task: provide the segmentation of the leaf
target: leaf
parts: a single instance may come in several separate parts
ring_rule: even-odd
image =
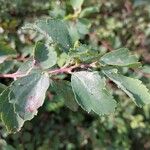
[[[84,1],[85,0],[70,0],[70,3],[75,10],[78,9],[80,9]]]
[[[15,65],[15,62],[13,61],[7,61],[9,60],[6,61],[1,64],[0,65],[0,72],[1,74],[5,74],[11,71],[11,69],[12,71]],[[8,58],[7,56],[6,60]]]
[[[134,7],[139,7],[141,5],[147,5],[145,4],[149,5],[150,1],[148,0],[134,0],[133,3]]]
[[[124,76],[120,74],[118,74],[117,69],[110,69],[106,70],[103,70],[103,73],[111,80],[118,85],[118,87],[122,89],[135,103],[137,106],[141,107],[145,104],[149,104],[150,102],[150,94],[148,90],[145,85],[143,85],[141,81],[137,79],[132,78]]]
[[[150,74],[150,65],[144,65],[142,69],[143,72],[147,74]]]
[[[34,56],[35,59],[42,68],[47,69],[55,65],[57,61],[57,54],[55,50],[54,51],[54,47],[50,46],[46,46],[45,44],[41,42],[37,42],[35,47]]]
[[[57,59],[57,63],[59,67],[63,67],[65,63],[69,60],[69,55],[68,55],[65,53],[61,53],[59,56],[58,61]]]
[[[26,25],[23,29],[33,29],[44,35],[47,41],[49,41],[51,43],[52,41],[56,43],[62,48],[63,48],[64,51],[68,51],[72,46],[72,43],[71,38],[69,34],[69,32],[65,23],[66,22],[56,19],[42,19],[44,20],[39,20],[34,24],[30,24]]]
[[[125,67],[123,66],[130,67],[139,66],[140,64],[140,62],[138,62],[138,58],[134,55],[130,55],[129,50],[126,48],[120,48],[120,49],[107,53],[103,56],[101,57],[100,62],[106,65],[120,66]]]
[[[0,95],[0,114],[2,122],[4,123],[8,132],[15,132],[20,130],[24,122],[22,118],[20,117],[19,116],[15,111],[14,104],[9,103],[9,98],[8,96],[10,92],[10,89],[8,88],[1,94]]]
[[[80,106],[84,109],[89,112],[92,110],[96,113],[100,115],[108,114],[114,112],[116,106],[116,102],[111,95],[110,95],[105,86],[105,80],[101,78],[98,72],[94,72],[80,71],[81,72],[76,72],[72,74],[71,80],[71,84],[77,101]]]
[[[64,100],[65,105],[71,109],[71,110],[76,111],[77,111],[78,107],[78,106],[75,99],[74,94],[71,87],[70,82],[63,80],[56,80],[58,81],[53,81],[51,86],[52,86],[53,89],[56,93],[58,95]]]
[[[83,38],[83,36],[89,33],[89,30],[91,26],[91,22],[87,19],[83,18],[79,18],[81,19],[78,19],[76,26],[77,29],[79,34],[80,34],[81,38]]]
[[[1,83],[0,84],[0,95],[7,87],[7,86]]]
[[[50,83],[48,75],[44,73],[34,73],[27,76],[21,78],[13,82],[12,86],[11,84],[10,102],[11,103],[15,105],[15,109],[16,113],[18,113],[21,118],[25,120],[29,120],[33,118],[36,113],[37,115],[37,109],[43,104],[45,97],[45,95]]]
[[[74,43],[80,39],[80,35],[79,35],[77,27],[77,23],[75,24],[74,22],[70,22],[68,30],[69,30],[69,33],[73,43]]]
[[[79,16],[81,18],[86,17],[92,14],[100,12],[99,11],[100,7],[98,6],[89,6],[91,7],[84,8],[81,12]]]
[[[22,63],[18,69],[16,73],[26,74],[26,73],[34,67],[34,63],[33,60],[29,60],[27,61]]]
[[[11,145],[7,144],[5,140],[1,139],[0,140],[0,149],[3,150],[15,150]]]
[[[15,132],[20,130],[26,120],[31,120],[37,112],[37,109],[43,104],[45,97],[46,92],[49,86],[49,78],[47,74],[43,73],[34,73],[27,76],[21,78],[13,82],[10,87],[3,91],[1,95],[0,93],[0,112],[1,118],[4,123],[6,127],[9,132]]]
[[[13,55],[16,55],[16,51],[14,50],[4,42],[0,42],[0,64],[4,62],[7,58]]]

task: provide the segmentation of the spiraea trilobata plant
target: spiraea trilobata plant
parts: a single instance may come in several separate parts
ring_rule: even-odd
[[[117,105],[117,103],[113,96],[112,91],[108,87],[107,81],[111,81],[115,84],[130,97],[137,106],[141,107],[146,104],[150,104],[150,93],[144,84],[138,79],[125,76],[122,72],[124,68],[130,68],[133,70],[141,67],[141,63],[138,61],[138,57],[130,53],[130,51],[126,48],[122,48],[115,50],[113,50],[105,54],[101,54],[100,50],[94,50],[87,44],[82,44],[77,40],[72,32],[78,31],[82,34],[80,27],[82,27],[80,24],[74,27],[66,21],[69,17],[73,18],[80,14],[78,10],[73,16],[69,16],[63,20],[47,18],[38,20],[34,23],[25,25],[21,30],[32,30],[32,32],[36,32],[39,36],[30,56],[27,60],[23,62],[16,72],[8,74],[0,74],[0,78],[12,78],[13,80],[8,87],[0,83],[0,117],[9,132],[15,132],[20,130],[26,120],[30,120],[37,114],[38,108],[43,105],[47,92],[55,93],[63,99],[66,106],[75,112],[80,107],[89,113],[93,112],[99,115],[108,115],[114,112]],[[16,52],[4,43],[0,43],[0,63],[2,63],[8,58],[16,56]],[[84,11],[79,15],[84,17]]]

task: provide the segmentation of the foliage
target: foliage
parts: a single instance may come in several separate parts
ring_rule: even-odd
[[[41,145],[41,149],[48,149],[48,145],[49,141],[47,137],[54,137],[50,143],[53,149],[59,149],[63,148],[70,149],[76,149],[85,148],[89,149],[106,148],[129,149],[131,145],[129,134],[136,134],[136,129],[141,129],[139,139],[144,135],[149,136],[149,106],[144,104],[150,104],[149,84],[145,86],[140,79],[145,83],[149,83],[149,56],[147,48],[149,43],[147,39],[150,34],[147,21],[149,17],[150,13],[147,5],[137,5],[137,0],[132,3],[130,1],[117,3],[109,1],[107,2],[89,1],[86,2],[82,1],[46,1],[44,6],[40,1],[33,1],[30,6],[26,11],[35,14],[29,22],[29,16],[22,13],[20,6],[25,9],[29,2],[19,1],[13,2],[14,5],[10,5],[2,1],[2,3],[7,4],[10,8],[7,10],[4,9],[1,15],[1,24],[2,36],[0,36],[1,45],[0,56],[1,60],[0,69],[0,73],[1,80],[0,89],[1,93],[0,98],[0,110],[2,122],[6,127],[8,132],[15,132],[20,130],[26,120],[31,120],[37,114],[38,108],[44,104],[39,114],[33,121],[32,126],[28,121],[22,131],[24,140],[30,139],[32,135],[31,130],[36,134],[35,140],[41,143],[33,145],[28,140],[26,146],[13,144],[18,149],[34,149]],[[41,139],[36,139],[39,135],[36,130],[41,128],[45,128],[42,134],[46,133],[45,140],[42,145]],[[124,91],[135,103],[138,106],[144,108],[142,110],[138,109],[122,91]],[[74,113],[60,108],[65,105],[77,113]],[[62,142],[60,137],[64,135],[73,137]],[[135,34],[131,30],[135,25],[135,19],[137,19],[138,25],[136,25]],[[33,129],[39,119],[41,124],[39,128]],[[108,138],[110,141],[99,142],[104,138]],[[88,115],[82,111],[78,105],[89,113]],[[43,123],[42,113],[46,118],[46,123]],[[62,126],[63,119],[70,120]],[[12,15],[14,7],[16,8],[16,14]],[[21,23],[17,17],[22,14]],[[25,129],[29,123],[32,129]],[[116,141],[110,135],[115,133]],[[138,60],[147,65],[142,68],[142,64]],[[119,14],[118,7],[124,14]],[[66,128],[64,132],[57,129]],[[101,116],[99,120],[95,113]],[[57,126],[57,116],[60,124]],[[47,117],[49,114],[53,116],[52,118]],[[56,137],[57,131],[61,133]],[[115,83],[121,90],[117,89]],[[143,50],[143,54],[138,48]],[[48,123],[49,119],[53,123]],[[112,145],[108,146],[108,143],[112,143]],[[42,17],[38,16],[39,12]],[[8,17],[8,21],[4,19]],[[124,21],[120,21],[123,17]],[[86,121],[86,117],[90,119]],[[101,124],[102,128],[98,128]],[[51,132],[47,132],[49,128]],[[130,53],[129,49],[133,50]],[[108,135],[107,131],[111,132]],[[73,138],[75,134],[77,137]],[[9,136],[7,140],[9,143]],[[148,131],[145,131],[146,127]]]

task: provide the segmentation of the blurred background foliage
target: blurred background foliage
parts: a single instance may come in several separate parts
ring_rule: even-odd
[[[44,17],[58,18],[67,20],[69,31],[74,41],[80,40],[79,41],[84,44],[88,44],[88,47],[93,51],[99,51],[103,54],[108,51],[122,47],[128,47],[132,52],[137,54],[140,60],[144,66],[142,71],[134,70],[137,74],[133,74],[133,70],[124,68],[123,73],[129,76],[133,76],[142,80],[150,90],[150,5],[149,0],[85,0],[80,10],[80,6],[81,0],[0,0],[0,43],[4,42],[17,51],[17,58],[13,59],[9,59],[0,65],[0,73],[14,72],[22,62],[26,60],[32,53],[32,49],[35,42],[41,38],[37,34],[30,31],[25,31],[21,30],[21,27],[28,23]],[[109,116],[98,117],[96,114],[88,114],[79,108],[77,112],[73,112],[66,107],[64,107],[64,102],[62,98],[58,96],[52,96],[49,92],[44,105],[40,110],[37,116],[31,122],[26,122],[21,132],[15,134],[9,135],[6,132],[4,127],[0,122],[0,149],[5,150],[35,150],[56,150],[60,149],[73,150],[79,149],[92,150],[107,150],[105,149],[116,150],[150,150],[150,106],[146,106],[141,109],[135,106],[135,104],[120,90],[111,83],[108,83],[111,87],[115,89],[113,95],[118,101],[118,106],[116,112]],[[66,52],[59,55],[58,64],[61,68],[67,58]],[[0,79],[1,82],[7,85],[11,82],[11,80],[5,79]],[[58,77],[64,79],[64,75]]]

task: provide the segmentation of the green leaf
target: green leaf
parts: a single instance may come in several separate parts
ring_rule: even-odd
[[[8,60],[4,61],[4,62],[0,64],[0,72],[1,74],[5,74],[13,70],[14,66],[15,66],[15,62],[13,61],[9,61]],[[1,59],[1,58],[0,57],[0,59]]]
[[[116,102],[113,98],[112,95],[110,95],[107,89],[105,84],[105,80],[101,78],[101,76],[97,73],[99,72],[95,72],[79,71],[81,72],[76,72],[72,74],[71,80],[71,84],[77,101],[80,106],[84,109],[89,112],[92,110],[96,113],[100,115],[108,114],[114,112],[116,106]]]
[[[49,78],[47,74],[41,73],[34,73],[27,76],[21,78],[13,82],[10,87],[4,90],[0,96],[0,112],[1,118],[6,127],[9,132],[15,132],[20,130],[26,120],[31,120],[37,112],[37,109],[43,104],[45,97],[46,92],[49,86]]]
[[[76,24],[75,24],[71,22],[70,22],[68,30],[69,30],[69,33],[73,43],[74,43],[80,39],[80,34],[79,36],[78,30],[76,26]]]
[[[111,80],[118,85],[118,87],[122,89],[137,105],[137,106],[141,107],[145,104],[149,104],[150,102],[150,95],[149,90],[145,87],[147,86],[143,85],[141,81],[137,79],[132,78],[124,76],[120,74],[118,74],[117,69],[109,69],[107,70],[103,70],[103,73]]]
[[[5,140],[1,139],[0,140],[0,150],[15,150],[11,145],[7,144]]]
[[[81,38],[85,37],[83,36],[89,33],[89,30],[91,26],[91,22],[87,19],[83,18],[79,18],[81,19],[78,19],[76,26],[76,27]]]
[[[71,87],[70,82],[62,80],[56,80],[58,81],[53,81],[51,86],[52,86],[53,89],[56,93],[57,94],[64,100],[65,105],[71,109],[71,110],[76,111],[77,111],[78,107],[78,106],[75,99],[74,94]]]
[[[2,93],[7,87],[7,86],[1,83],[0,84],[0,93]]]
[[[69,60],[69,54],[68,56],[65,52],[60,54],[58,60],[57,58],[57,63],[59,67],[63,67],[65,63]]]
[[[21,78],[13,82],[11,86],[10,101],[9,99],[10,103],[11,103],[15,105],[15,109],[16,113],[18,113],[21,118],[25,120],[29,120],[33,118],[36,113],[37,115],[37,109],[43,104],[45,97],[45,95],[50,83],[48,75],[44,73],[34,73],[27,76]]]
[[[7,58],[13,55],[16,55],[16,51],[14,50],[8,45],[4,42],[0,42],[0,64],[4,62]]]
[[[106,65],[120,66],[125,67],[123,66],[130,67],[138,66],[141,64],[138,62],[138,58],[134,55],[130,55],[129,50],[126,48],[120,48],[120,49],[107,53],[103,56],[101,57],[100,62]]]
[[[84,1],[85,0],[70,0],[70,3],[75,10],[78,9],[80,9]]]
[[[99,6],[89,6],[91,7],[84,8],[81,12],[79,16],[80,16],[80,18],[86,17],[94,13],[98,13],[100,8]]]
[[[81,45],[80,43],[80,46],[79,46],[73,50],[69,52],[69,56],[72,58],[78,59],[82,62],[89,63],[93,63],[91,62],[98,61],[100,57],[100,56],[98,52],[98,51],[91,49],[89,49],[91,48],[85,45]]]
[[[142,69],[143,72],[147,74],[150,74],[150,65],[144,65]]]
[[[44,35],[46,39],[50,44],[52,41],[58,44],[62,48],[63,48],[64,51],[68,51],[72,46],[72,43],[71,38],[69,34],[69,32],[65,23],[66,22],[56,19],[42,19],[44,20],[39,20],[34,24],[30,24],[26,25],[23,29],[33,29],[37,31],[43,35]]]
[[[18,69],[16,73],[26,74],[26,73],[34,67],[34,63],[33,60],[29,60],[27,61],[22,63]]]
[[[35,59],[42,68],[46,69],[51,67],[55,65],[57,61],[57,54],[55,50],[54,51],[54,47],[50,46],[46,46],[45,44],[41,42],[37,42],[36,46],[35,47],[34,57]]]
[[[4,123],[8,132],[15,132],[20,130],[24,122],[22,118],[20,117],[19,116],[15,111],[15,109],[14,104],[9,103],[9,96],[8,96],[10,92],[10,90],[8,87],[0,96],[0,114],[2,122]]]

